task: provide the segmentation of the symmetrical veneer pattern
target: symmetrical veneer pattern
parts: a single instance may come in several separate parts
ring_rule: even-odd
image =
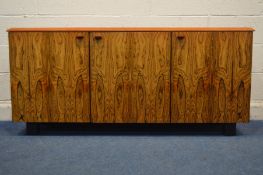
[[[227,30],[221,29],[186,30],[178,29],[145,29],[141,30],[127,29],[122,30],[118,29],[114,30],[107,29],[103,30],[94,29],[78,30],[39,30],[9,29],[11,83],[12,107],[13,121],[36,122],[82,122],[105,123],[225,123],[248,122],[249,118],[251,75],[252,53],[252,29],[244,28]]]
[[[91,61],[91,99],[92,107],[91,112],[94,122],[98,122],[137,123],[166,123],[170,122],[169,106],[170,104],[170,46],[171,42],[170,33],[166,32],[108,32],[98,33],[96,32],[91,34]],[[102,39],[95,39],[99,36]]]
[[[90,93],[89,84],[89,34],[82,32],[51,32],[49,37],[51,49],[50,50],[50,55],[49,57],[50,61],[49,66],[50,64],[50,94],[49,98],[51,107],[50,108],[50,117],[53,121],[58,122],[86,122],[90,121],[90,102],[89,98]]]
[[[210,89],[211,79],[212,43],[212,32],[173,32],[172,35],[172,89],[172,107],[171,122],[179,123],[198,122],[210,122],[210,116],[211,112],[209,108],[209,93]]]
[[[14,121],[37,122],[85,122],[90,121],[89,84],[89,38],[87,33],[73,32],[53,32],[49,33],[43,32],[17,32],[9,34],[10,46],[11,79],[12,97],[12,112]]]
[[[248,122],[249,118],[251,75],[252,32],[174,32],[172,36],[172,79],[171,77],[172,88],[171,123],[234,123],[238,121],[244,122]]]
[[[35,33],[35,32],[26,33],[28,32],[21,32],[17,33],[9,33],[10,49],[10,59],[11,81],[12,109],[13,121],[32,121],[36,122],[41,121],[47,121],[49,116],[48,107],[48,64],[47,55],[49,51],[48,45],[48,40],[47,33],[39,32]]]
[[[214,122],[218,122],[223,121],[233,123],[238,121],[243,122],[249,122],[250,99],[251,79],[252,55],[252,32],[218,32],[213,35],[214,41],[213,45],[214,45],[213,51],[214,55],[213,64],[212,94],[211,93],[213,110],[212,113]]]

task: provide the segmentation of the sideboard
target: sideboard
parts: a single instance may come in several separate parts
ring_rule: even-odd
[[[87,123],[155,123],[163,124],[173,123],[221,123],[235,130],[236,122],[249,122],[252,54],[252,37],[254,29],[250,28],[175,28],[166,28],[14,28],[8,29],[11,82],[12,118],[14,122],[27,122],[29,128],[33,123],[44,123],[48,122],[59,123],[69,122],[74,123],[82,122]]]

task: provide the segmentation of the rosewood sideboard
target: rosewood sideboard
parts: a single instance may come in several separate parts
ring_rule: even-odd
[[[68,122],[73,123],[157,123],[162,124],[173,123],[222,123],[231,131],[235,131],[236,122],[249,122],[252,54],[252,37],[254,29],[250,28],[12,28],[8,30],[9,36],[9,46],[11,81],[12,111],[12,118],[14,122],[27,122],[29,129],[35,123],[43,123],[47,122],[60,123]]]

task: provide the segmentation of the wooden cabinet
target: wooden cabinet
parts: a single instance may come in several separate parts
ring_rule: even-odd
[[[12,111],[13,121],[34,122],[81,122],[104,123],[226,123],[249,122],[251,74],[252,52],[252,39],[253,29],[249,28],[67,28],[52,28],[26,29],[9,29],[10,60],[11,74]]]

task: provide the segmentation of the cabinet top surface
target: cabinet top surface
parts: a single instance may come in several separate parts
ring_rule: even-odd
[[[148,31],[175,31],[221,31],[253,31],[256,29],[249,27],[60,27],[58,28],[11,28],[6,31],[11,32],[46,32],[63,31],[67,32],[68,31],[76,32],[77,30],[78,32],[85,31],[94,31],[98,32],[109,31],[139,31],[137,32],[143,31],[147,32]]]

